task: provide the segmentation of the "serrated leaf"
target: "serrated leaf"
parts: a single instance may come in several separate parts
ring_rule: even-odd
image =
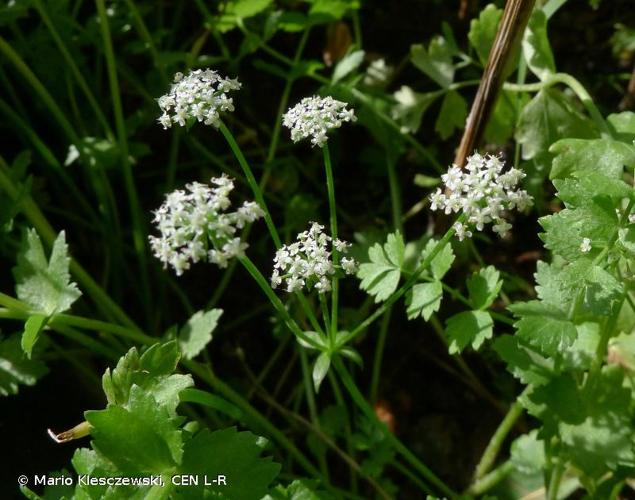
[[[130,349],[126,355],[121,358],[112,372],[107,368],[102,378],[102,385],[108,401],[112,405],[119,405],[127,408],[130,403],[130,392],[132,387],[136,386],[140,387],[154,398],[156,404],[167,410],[169,416],[175,416],[175,411],[179,401],[179,393],[184,389],[193,385],[192,375],[173,374],[179,359],[179,353],[176,340],[161,344],[154,344],[140,357],[135,347]]]
[[[179,348],[182,354],[185,359],[191,359],[197,356],[206,346],[212,339],[212,333],[215,329],[219,319],[223,312],[221,309],[213,309],[209,311],[198,311],[188,320],[186,324],[180,331],[178,337]]]
[[[21,338],[21,347],[29,360],[31,357],[32,350],[38,338],[41,331],[43,330],[47,323],[48,317],[41,314],[36,314],[29,317],[25,323],[24,331]]]
[[[435,124],[435,129],[443,140],[448,138],[453,134],[455,130],[463,130],[467,116],[467,102],[457,91],[451,90],[446,93],[442,102],[440,111]]]
[[[226,477],[226,485],[204,485],[204,492],[199,488],[176,488],[183,499],[199,499],[203,493],[207,497],[220,496],[233,499],[261,499],[267,492],[268,486],[278,474],[280,466],[269,459],[260,457],[262,450],[260,444],[261,438],[249,432],[237,432],[235,428],[229,428],[211,432],[204,429],[185,443],[181,470],[186,473],[215,478],[220,474]]]
[[[552,145],[549,151],[555,155],[550,175],[551,179],[565,178],[577,172],[583,173],[587,171],[593,171],[601,173],[605,176],[621,179],[625,165],[631,168],[635,167],[635,147],[611,139],[604,138],[591,140],[577,139],[563,139]]]
[[[432,260],[429,267],[432,277],[436,280],[441,281],[450,268],[455,259],[455,256],[451,245],[447,243]],[[421,254],[420,262],[421,261],[425,260],[437,244],[438,240],[432,237],[426,244]]]
[[[417,44],[411,46],[410,57],[413,64],[420,70],[436,82],[443,88],[448,88],[453,81],[454,77],[454,67],[452,63],[452,50],[443,37],[437,36],[431,40],[427,51],[423,45]]]
[[[327,374],[330,367],[331,360],[330,355],[326,352],[322,352],[317,358],[314,364],[312,374],[312,378],[314,386],[316,393],[319,392],[320,385]]]
[[[350,53],[338,62],[333,72],[332,80],[332,84],[335,84],[357,69],[362,63],[366,53],[362,50],[358,50]]]
[[[478,273],[474,273],[467,281],[467,286],[469,293],[469,300],[470,304],[473,309],[486,309],[494,302],[500,291],[503,283],[500,279],[500,273],[492,266],[488,266],[479,270]]]
[[[551,49],[547,32],[547,17],[541,9],[535,9],[532,14],[525,31],[522,43],[523,54],[528,66],[531,70],[540,80],[544,81],[551,75],[556,72],[555,63]]]
[[[102,411],[86,411],[85,416],[91,427],[92,444],[95,449],[110,460],[121,471],[127,473],[158,473],[166,472],[180,462],[183,451],[181,434],[163,406],[158,405],[155,399],[138,386],[133,385],[130,391],[128,408],[112,405]]]
[[[549,316],[541,315],[534,316],[526,316],[519,320],[515,325],[517,329],[517,337],[522,341],[538,350],[543,356],[550,357],[557,357],[563,351],[572,345],[577,337],[577,330],[574,324],[569,321],[557,319]]]
[[[560,139],[571,137],[591,138],[597,136],[596,128],[592,121],[580,113],[572,104],[569,98],[559,91],[552,89],[540,90],[523,109],[520,115],[515,135],[516,140],[522,147],[522,159],[528,160],[548,155],[550,146]],[[558,153],[552,150],[553,155]]]
[[[401,274],[401,269],[404,259],[405,245],[401,235],[398,231],[388,235],[386,242],[382,245],[377,243],[370,248],[368,252],[369,262],[361,264],[357,274],[357,278],[361,279],[360,288],[366,291],[371,295],[375,297],[375,302],[379,302],[387,299],[397,288]]]
[[[489,313],[482,311],[465,311],[449,318],[446,323],[445,335],[449,344],[449,353],[454,354],[462,352],[470,344],[474,350],[478,350],[485,340],[492,337],[493,333],[493,321]]]
[[[18,393],[19,385],[26,385],[30,386],[35,385],[38,379],[48,372],[47,367],[41,362],[28,359],[25,355],[21,347],[19,334],[14,334],[5,339],[0,336],[0,396],[4,396],[13,395]]]
[[[471,21],[468,36],[470,43],[475,50],[481,63],[485,65],[487,61],[498,27],[502,14],[502,10],[498,8],[493,4],[488,4],[480,13],[478,18]]]
[[[614,205],[608,197],[598,197],[589,201],[587,205],[572,209],[568,208],[550,216],[542,217],[539,221],[545,232],[540,234],[546,248],[570,261],[583,257],[585,253],[581,247],[584,238],[589,238],[594,248],[601,248],[607,245],[617,229],[618,221]],[[589,255],[593,255],[593,249]]]
[[[411,320],[422,316],[427,322],[432,314],[439,310],[443,293],[442,284],[439,280],[431,283],[415,284],[409,292],[406,299],[407,309],[407,317]]]
[[[18,298],[27,304],[32,310],[49,316],[66,311],[82,295],[76,285],[70,281],[68,249],[66,244],[64,231],[60,232],[54,243],[48,262],[41,241],[36,231],[32,229],[27,232],[23,247],[17,259],[17,266],[12,270],[16,281],[16,291]]]
[[[538,431],[533,430],[527,434],[522,435],[515,439],[511,446],[511,462],[516,470],[522,474],[529,475],[541,473],[545,466],[544,442],[537,437]]]

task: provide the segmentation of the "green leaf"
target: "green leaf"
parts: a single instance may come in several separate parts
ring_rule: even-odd
[[[452,63],[452,53],[451,48],[442,36],[437,36],[431,40],[428,50],[421,44],[411,45],[410,57],[413,64],[442,87],[447,89],[454,79],[454,67]]]
[[[0,336],[0,396],[5,396],[17,394],[19,385],[26,385],[30,386],[35,385],[38,379],[47,373],[48,369],[43,363],[27,358],[21,348],[19,334],[14,334],[5,339]]]
[[[547,32],[547,18],[545,14],[542,10],[537,9],[533,11],[524,34],[522,44],[523,54],[528,66],[531,70],[540,80],[544,81],[551,75],[556,72],[555,61],[551,49]]]
[[[332,78],[332,84],[335,84],[357,69],[362,63],[366,53],[362,50],[358,50],[350,53],[340,60],[335,67]]]
[[[197,356],[206,346],[212,339],[212,333],[215,329],[219,319],[223,312],[221,309],[213,309],[209,311],[199,311],[194,314],[180,331],[178,337],[178,342],[181,353],[185,359],[191,359]]]
[[[435,129],[444,140],[448,138],[453,134],[455,130],[463,130],[467,116],[467,104],[464,98],[456,91],[450,89],[446,94],[442,102],[440,112],[435,123]]]
[[[617,467],[627,467],[631,468],[635,466],[635,454],[633,449],[634,437],[630,407],[631,399],[631,390],[623,386],[623,370],[619,367],[604,367],[600,376],[591,385],[591,389],[583,393],[585,408],[582,423],[575,425],[564,423],[559,424],[560,435],[565,446],[563,454],[571,463],[589,476],[599,478],[610,470],[614,471]]]
[[[576,383],[572,375],[568,373],[564,373],[555,377],[546,384],[535,388],[532,392],[530,398],[535,404],[541,405],[545,405],[548,411],[547,419],[556,418],[561,421],[573,424],[579,424],[584,421],[586,412],[585,404],[581,392]]]
[[[397,91],[393,95],[395,99],[396,103],[390,112],[392,116],[401,126],[402,133],[413,133],[419,130],[423,116],[432,103],[439,98],[440,92],[419,93],[415,92],[409,87],[404,85]]]
[[[397,288],[401,274],[401,269],[404,259],[405,244],[401,235],[398,231],[388,235],[386,243],[382,246],[378,242],[369,249],[368,254],[370,262],[361,264],[357,274],[357,278],[361,279],[360,287],[371,295],[375,297],[375,302],[380,302],[386,300]]]
[[[617,229],[618,221],[614,205],[609,198],[602,197],[588,200],[588,205],[573,209],[567,208],[555,214],[540,218],[539,222],[546,231],[539,235],[544,242],[546,248],[570,261],[578,259],[585,255],[581,247],[584,238],[589,238],[594,249],[601,248],[607,245]],[[589,255],[593,255],[593,249]]]
[[[493,4],[488,4],[480,13],[478,19],[473,19],[470,24],[470,30],[468,34],[468,38],[473,48],[475,49],[479,59],[484,66],[486,63],[497,32],[499,22],[502,16],[502,10],[498,8]]]
[[[592,140],[568,139],[559,141],[550,148],[550,152],[556,155],[550,175],[551,179],[565,178],[576,172],[582,172],[582,176],[589,171],[601,173],[605,176],[621,179],[624,165],[631,168],[635,167],[635,148],[625,143],[605,138]]]
[[[601,172],[588,171],[574,172],[572,178],[558,179],[553,180],[553,184],[558,190],[557,197],[563,201],[568,208],[574,208],[589,204],[591,200],[604,196],[610,198],[616,208],[623,199],[633,199],[635,195],[633,188],[620,179],[612,177],[608,177]]]
[[[22,251],[18,254],[17,265],[13,270],[16,283],[16,291],[18,298],[24,302],[34,311],[50,316],[68,310],[81,294],[76,285],[70,281],[68,249],[66,244],[64,231],[60,232],[54,243],[50,257],[47,261],[41,241],[36,231],[32,229],[27,232]]]
[[[225,476],[226,485],[207,485],[203,488],[179,488],[178,492],[185,499],[193,499],[218,497],[232,499],[260,499],[267,493],[268,487],[280,470],[280,466],[267,458],[259,457],[262,451],[261,438],[249,432],[237,432],[234,427],[210,432],[204,429],[185,443],[181,470],[188,474],[194,474],[200,477],[216,478],[220,475]]]
[[[445,334],[449,343],[449,354],[461,353],[469,344],[477,351],[485,340],[492,337],[493,333],[493,321],[489,313],[482,311],[465,311],[451,317],[447,320]]]
[[[544,442],[537,437],[538,431],[533,430],[526,434],[522,435],[515,439],[511,446],[511,462],[516,470],[523,474],[530,475],[542,472],[545,466]]]
[[[111,405],[120,405],[126,407],[130,404],[130,390],[135,385],[152,395],[158,405],[166,409],[170,416],[174,416],[176,408],[179,403],[179,393],[184,389],[193,385],[193,381],[191,375],[172,374],[175,369],[179,359],[179,353],[176,340],[162,344],[153,344],[140,358],[135,347],[130,349],[126,355],[120,359],[114,370],[107,369],[102,378],[102,385],[108,401]]]
[[[439,280],[431,283],[415,284],[408,293],[406,299],[408,319],[412,320],[418,317],[423,317],[427,322],[432,314],[439,310],[442,298],[442,284]]]
[[[429,268],[434,279],[440,281],[450,269],[455,258],[451,244],[447,244],[443,248],[432,260]],[[420,261],[423,262],[436,246],[439,240],[431,238],[426,244],[421,254]],[[418,261],[417,266],[421,263]]]
[[[467,286],[469,293],[469,300],[470,304],[473,309],[486,309],[494,302],[500,291],[503,283],[500,279],[500,273],[492,266],[488,266],[479,270],[478,273],[474,273],[467,281]]]
[[[330,366],[331,361],[329,353],[323,351],[317,358],[314,365],[312,375],[313,382],[315,389],[316,393],[319,392],[320,385],[327,374]]]
[[[540,91],[523,109],[519,118],[515,136],[516,140],[522,147],[522,158],[528,160],[548,155],[550,146],[560,139],[571,137],[577,137],[588,138],[597,136],[596,128],[592,121],[576,110],[569,98],[557,90],[551,88]],[[551,152],[557,154],[556,149]]]
[[[90,424],[93,447],[125,473],[162,473],[172,468],[181,461],[182,452],[182,442],[181,433],[171,419],[166,409],[140,387],[133,384],[130,391],[128,408],[111,404],[106,410],[85,412],[85,417]]]
[[[549,361],[520,343],[517,337],[509,335],[504,335],[495,339],[493,343],[493,349],[507,365],[507,369],[511,373],[524,384],[537,386],[546,384],[551,378],[552,374],[552,367]]]
[[[573,344],[577,337],[577,330],[574,324],[569,321],[545,315],[537,315],[533,316],[526,316],[519,320],[515,325],[517,329],[517,336],[520,340],[537,349],[543,356],[550,357],[557,357],[562,352]]]
[[[24,333],[22,334],[21,341],[21,347],[29,360],[31,357],[32,350],[41,332],[47,324],[48,318],[46,315],[36,314],[29,317],[25,323]]]

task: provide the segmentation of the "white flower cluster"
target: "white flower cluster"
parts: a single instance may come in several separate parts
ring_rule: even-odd
[[[469,157],[464,170],[454,165],[441,177],[449,194],[445,194],[440,188],[430,196],[432,210],[443,210],[446,214],[462,212],[467,216],[466,223],[455,223],[456,234],[460,240],[472,236],[471,227],[481,232],[486,224],[493,223],[493,231],[503,237],[512,226],[503,217],[505,211],[514,209],[523,210],[532,205],[532,197],[525,191],[516,188],[519,182],[526,175],[514,167],[502,174],[504,165],[498,156],[475,154]]]
[[[274,260],[274,269],[271,279],[272,288],[275,288],[285,282],[288,292],[293,292],[301,289],[306,285],[308,289],[315,288],[320,294],[331,290],[330,277],[337,271],[331,259],[332,251],[329,251],[329,243],[339,253],[346,253],[351,244],[337,239],[333,241],[331,237],[323,232],[325,227],[313,221],[309,230],[298,234],[296,243],[282,246],[276,253]],[[357,263],[353,258],[342,257],[339,266],[346,274],[354,274],[357,268]]]
[[[205,260],[224,268],[230,259],[243,254],[248,245],[235,236],[237,230],[263,216],[264,212],[256,202],[245,202],[236,211],[226,212],[231,205],[229,195],[234,187],[233,180],[224,175],[218,178],[212,178],[211,182],[215,187],[195,182],[186,185],[185,190],[177,190],[167,195],[164,203],[154,212],[155,216],[153,220],[160,232],[160,236],[149,236],[150,245],[155,256],[165,264],[173,267],[177,275],[190,268],[191,263]]]
[[[328,139],[327,132],[331,129],[340,127],[343,122],[356,121],[356,117],[353,110],[346,109],[346,103],[336,100],[329,96],[325,97],[314,96],[305,98],[299,103],[287,111],[283,117],[283,125],[290,129],[292,141],[297,142],[306,138],[311,138],[311,144],[322,147]]]
[[[220,126],[220,112],[234,111],[233,100],[226,94],[231,91],[240,89],[241,85],[236,79],[223,78],[216,71],[209,69],[191,71],[186,77],[181,73],[176,73],[169,92],[158,99],[158,103],[163,113],[158,120],[165,129],[170,128],[174,123],[183,126],[189,121],[197,120],[207,125]]]

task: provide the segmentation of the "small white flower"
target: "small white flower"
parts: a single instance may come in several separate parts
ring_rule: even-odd
[[[325,97],[314,96],[305,98],[295,106],[287,111],[283,117],[283,125],[290,129],[293,142],[297,142],[306,138],[311,138],[311,144],[322,147],[328,139],[327,132],[331,129],[340,127],[343,122],[356,121],[356,117],[353,110],[346,109],[346,103],[336,100],[329,96]]]
[[[635,223],[635,213],[630,213],[628,217],[629,223]]]
[[[233,181],[225,176],[211,179],[212,186],[196,182],[185,185],[185,190],[177,190],[167,195],[164,203],[154,213],[154,221],[161,236],[148,236],[154,255],[166,265],[171,265],[178,276],[189,269],[191,264],[206,260],[221,267],[226,267],[229,260],[237,256],[242,256],[248,245],[234,234],[240,229],[264,215],[262,210],[255,202],[246,202],[234,212],[226,212],[231,205],[229,196],[234,187]]]
[[[233,99],[227,96],[228,92],[240,89],[241,85],[237,80],[221,77],[216,71],[209,69],[191,71],[186,77],[181,73],[175,73],[174,81],[168,93],[157,100],[163,114],[157,119],[165,129],[170,128],[174,123],[184,127],[189,120],[196,121],[216,127],[220,125],[220,112],[234,111]]]
[[[526,191],[517,189],[517,185],[526,175],[515,167],[502,174],[504,165],[498,157],[489,155],[485,156],[476,153],[467,159],[465,168],[461,169],[453,164],[442,177],[448,195],[440,188],[430,195],[430,207],[432,211],[441,210],[446,214],[463,212],[467,217],[465,224],[456,223],[454,227],[459,240],[472,236],[471,227],[481,232],[487,224],[493,223],[493,231],[504,237],[511,228],[511,224],[504,219],[505,212],[514,209],[523,210],[532,205],[532,199]]]
[[[586,237],[584,237],[580,245],[580,250],[582,253],[586,253],[590,252],[591,248],[591,239]]]
[[[308,289],[314,288],[320,293],[331,291],[331,278],[339,268],[346,274],[353,274],[358,266],[353,258],[342,257],[339,267],[334,265],[331,259],[333,248],[342,253],[348,252],[349,243],[339,240],[332,241],[331,237],[324,233],[324,226],[313,222],[308,230],[298,234],[296,242],[289,245],[285,245],[278,249],[274,258],[274,268],[271,278],[271,284],[274,289],[286,282],[288,292],[299,290],[306,285]]]

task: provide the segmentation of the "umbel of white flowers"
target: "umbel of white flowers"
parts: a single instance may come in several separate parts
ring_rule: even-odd
[[[302,289],[305,285],[308,289],[315,288],[320,294],[331,290],[330,277],[337,271],[331,259],[332,251],[329,250],[329,245],[340,253],[346,253],[351,244],[337,239],[333,241],[331,237],[323,232],[325,226],[312,222],[309,230],[298,234],[296,243],[282,246],[276,253],[274,260],[274,268],[271,280],[272,287],[275,288],[284,283],[288,292],[293,292]],[[347,274],[353,274],[357,268],[357,263],[353,258],[342,257],[339,267]]]
[[[464,170],[454,164],[442,178],[445,188],[449,193],[445,194],[440,187],[430,197],[432,210],[443,210],[446,214],[463,212],[467,217],[465,223],[455,223],[456,236],[461,240],[472,236],[471,227],[481,232],[486,224],[493,223],[493,231],[503,237],[512,226],[504,218],[504,212],[515,208],[521,211],[532,205],[532,197],[525,191],[516,187],[525,174],[514,167],[502,173],[504,164],[499,157],[490,155],[483,156],[477,153],[468,158]]]
[[[158,99],[158,103],[163,113],[158,119],[159,123],[166,129],[175,124],[182,126],[195,121],[216,127],[220,126],[220,113],[234,110],[233,99],[227,96],[228,92],[240,89],[242,85],[235,79],[223,78],[216,71],[209,69],[198,69],[191,71],[186,77],[181,73],[176,73],[169,92]]]
[[[245,202],[235,211],[227,211],[231,204],[229,196],[234,187],[233,180],[224,175],[210,180],[214,187],[205,184],[194,182],[186,185],[184,190],[176,190],[168,194],[164,203],[154,213],[154,221],[161,236],[149,236],[150,245],[155,256],[164,263],[164,267],[172,266],[178,276],[191,267],[191,263],[207,261],[224,268],[230,259],[243,254],[248,245],[235,235],[239,229],[263,216],[264,212],[256,202]]]
[[[293,142],[297,142],[306,138],[311,138],[311,144],[321,147],[326,143],[328,138],[327,133],[330,129],[339,128],[343,122],[353,122],[357,120],[353,110],[346,109],[346,103],[336,100],[329,96],[325,97],[314,96],[302,99],[298,104],[288,110],[283,117],[283,125],[290,129]]]

